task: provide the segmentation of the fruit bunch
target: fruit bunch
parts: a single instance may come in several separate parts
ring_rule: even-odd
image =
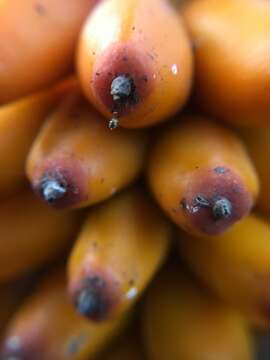
[[[261,360],[270,358],[270,160],[270,1],[263,0],[0,0],[0,302],[1,360]]]

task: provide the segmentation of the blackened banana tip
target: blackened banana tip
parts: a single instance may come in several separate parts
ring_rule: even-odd
[[[120,101],[122,101],[129,98],[132,94],[132,80],[128,77],[125,75],[119,75],[112,81],[111,88],[111,94],[115,102]]]
[[[80,314],[89,318],[99,318],[101,313],[103,312],[103,303],[101,298],[98,292],[94,289],[90,288],[87,288],[82,290],[78,296],[77,301],[77,309],[79,313]]]
[[[41,189],[42,196],[45,201],[49,203],[52,203],[63,198],[65,195],[67,191],[66,187],[57,180],[55,179],[46,179],[46,180],[42,182]]]
[[[216,219],[214,220],[220,220],[225,218],[229,218],[232,214],[232,204],[229,199],[228,199],[224,197],[215,201],[212,208],[214,218]]]

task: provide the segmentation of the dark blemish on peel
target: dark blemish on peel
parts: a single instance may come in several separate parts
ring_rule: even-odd
[[[100,318],[104,312],[105,310],[105,306],[102,301],[98,293],[91,289],[84,289],[80,294],[78,298],[76,306],[79,313],[84,316],[91,318]]]
[[[128,57],[127,56],[123,56],[122,59],[125,63],[126,62],[128,61]]]
[[[113,273],[109,272],[107,273],[102,270],[95,268],[94,264],[89,267],[87,262],[86,267],[82,268],[76,279],[69,285],[69,292],[78,314],[94,321],[98,322],[109,318],[119,300],[119,289],[120,285],[118,279],[115,278]]]
[[[214,168],[214,171],[219,174],[225,174],[227,172],[226,168],[222,167],[218,167]]]
[[[101,178],[100,183],[103,184],[105,180],[104,178]]]
[[[100,73],[98,72],[96,72],[96,76],[100,76]]]
[[[131,286],[131,287],[135,285],[135,280],[133,279],[132,278],[129,282],[129,286]]]
[[[133,32],[135,30],[135,26],[133,26],[132,29]]]
[[[198,194],[194,201],[197,206],[204,208],[209,208],[211,206],[210,203],[203,195],[199,194]]]
[[[107,286],[105,282],[101,277],[97,276],[92,276],[86,279],[85,279],[78,293],[76,294],[75,303],[78,313],[89,318],[97,321],[103,319],[106,315],[108,311],[109,304],[105,292]]]
[[[41,4],[40,3],[36,3],[34,6],[34,7],[36,11],[39,15],[44,16],[46,14],[46,10],[45,7]]]
[[[85,334],[81,334],[81,335],[73,337],[68,343],[67,346],[67,354],[70,355],[76,355],[80,350],[82,346],[86,343],[88,336]]]

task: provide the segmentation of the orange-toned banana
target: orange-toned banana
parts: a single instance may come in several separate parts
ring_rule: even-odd
[[[268,90],[270,86],[270,45],[269,41],[270,33],[270,2],[261,0],[196,0],[187,2],[184,11],[181,10],[194,43],[195,55],[195,97],[199,105],[205,112],[236,125],[245,126],[256,126],[266,124],[270,125],[270,94]]]
[[[260,186],[260,190],[258,198],[256,205],[260,211],[266,214],[270,214],[270,194],[269,190],[270,178],[270,169],[269,165],[270,153],[270,128],[254,128],[252,129],[241,129],[240,134],[246,145],[250,156],[254,164],[259,177]]]
[[[41,89],[57,80],[71,70],[75,47],[77,39],[82,23],[90,11],[98,0],[42,0],[38,1],[28,0],[14,0],[10,1],[4,0],[0,2],[0,51],[1,55],[0,62],[0,103],[5,103]]]
[[[146,135],[140,131],[134,131],[118,129],[112,133],[107,127],[101,116],[84,100],[77,94],[72,94],[48,120],[34,144],[28,158],[27,169],[28,176],[36,192],[47,202],[56,207],[80,207],[94,204],[108,198],[135,179],[139,174],[143,166],[146,149]]]
[[[33,294],[22,305],[12,319],[8,327],[3,347],[1,359],[54,360],[87,360],[93,357],[121,327],[124,320],[120,319],[102,324],[93,324],[79,317],[75,312],[69,301],[66,291],[65,271],[61,268],[53,271],[42,280]]]
[[[171,227],[145,193],[141,190],[133,189],[121,194],[90,212],[74,247],[69,262],[69,291],[78,313],[96,321],[103,321],[109,318],[116,317],[125,312],[139,297],[165,258],[170,243]]]
[[[13,102],[0,108],[0,197],[9,195],[23,185],[25,181],[25,176],[24,171],[26,158],[32,143],[38,132],[41,125],[51,110],[63,96],[75,86],[75,79],[69,79],[57,85],[19,100]]]
[[[119,120],[121,126],[131,128],[144,127],[163,121],[182,107],[190,91],[192,74],[192,57],[190,45],[182,21],[170,4],[163,0],[125,0],[124,6],[122,0],[108,0],[101,3],[86,21],[80,39],[77,57],[77,65],[79,77],[85,93],[95,107],[111,120],[109,124],[110,128],[117,127]]]
[[[149,360],[208,360],[213,359],[218,360],[249,360],[253,359],[253,346],[247,326],[237,313],[224,305],[214,298],[205,289],[201,288],[185,275],[181,273],[181,268],[175,267],[164,270],[148,293],[144,307],[143,322],[144,328],[145,344],[148,351]]]
[[[175,223],[182,227],[187,231],[196,234],[220,234],[249,213],[258,192],[258,180],[254,168],[242,143],[232,132],[204,118],[191,116],[184,116],[178,119],[181,124],[172,124],[169,128],[164,129],[151,154],[148,166],[148,176],[151,189],[159,203]]]
[[[206,237],[199,239],[192,238],[183,233],[179,237],[179,250],[183,258],[190,266],[197,275],[223,299],[235,306],[250,318],[259,324],[270,326],[270,229],[270,223],[254,215],[250,215],[248,218],[244,219],[223,235],[215,237]]]
[[[1,232],[0,253],[0,281],[5,281],[18,276],[21,273],[32,270],[61,255],[68,250],[81,222],[81,216],[80,212],[59,212],[50,208],[44,204],[27,189],[13,195],[0,203],[0,226]]]

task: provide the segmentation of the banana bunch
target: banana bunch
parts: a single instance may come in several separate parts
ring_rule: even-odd
[[[0,340],[0,360],[270,360],[270,128],[270,1],[263,0],[0,0]]]

